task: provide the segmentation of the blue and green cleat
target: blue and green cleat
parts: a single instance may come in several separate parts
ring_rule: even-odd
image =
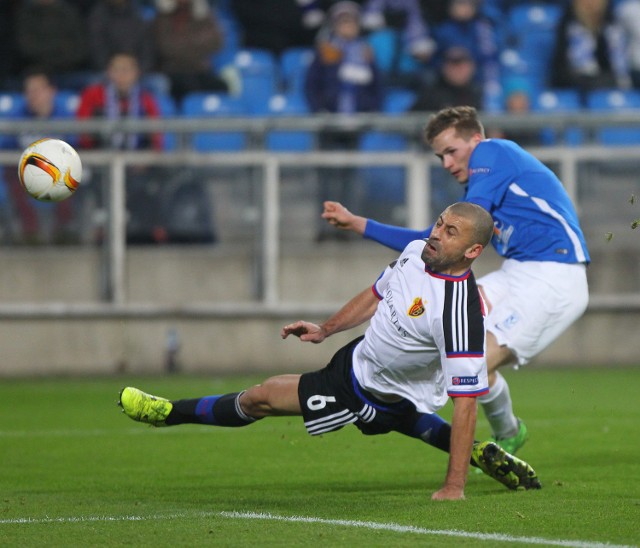
[[[148,394],[134,387],[125,387],[120,392],[118,404],[126,415],[132,419],[139,422],[147,423],[154,426],[166,426],[165,421],[174,406],[169,400]]]
[[[518,419],[518,431],[515,436],[504,438],[494,438],[494,441],[508,453],[515,455],[518,450],[523,446],[528,439],[528,433],[526,425],[522,420]]]
[[[512,490],[518,490],[541,489],[541,484],[534,469],[526,462],[510,454],[494,442],[489,441],[475,443],[473,448],[471,458],[474,464],[483,472]]]

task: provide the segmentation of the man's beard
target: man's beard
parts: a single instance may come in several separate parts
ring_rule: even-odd
[[[441,272],[448,269],[452,266],[461,262],[464,256],[463,254],[456,257],[453,257],[439,254],[439,250],[436,248],[436,255],[431,255],[426,252],[427,246],[422,252],[421,257],[427,267],[434,272]]]

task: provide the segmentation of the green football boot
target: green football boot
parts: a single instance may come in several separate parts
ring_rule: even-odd
[[[167,399],[151,395],[133,387],[125,387],[120,392],[118,404],[124,413],[132,419],[136,421],[147,423],[154,426],[166,426],[165,421],[173,407],[172,403]]]
[[[523,446],[528,439],[528,432],[526,426],[522,420],[518,419],[518,431],[515,436],[504,438],[493,438],[495,442],[507,452],[512,455],[515,455],[518,450]]]
[[[489,441],[474,443],[471,459],[483,472],[512,490],[518,490],[541,489],[541,484],[534,469],[526,462],[508,453],[494,442]]]

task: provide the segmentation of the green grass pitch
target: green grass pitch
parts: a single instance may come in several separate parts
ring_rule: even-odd
[[[169,398],[193,397],[238,390],[261,380],[256,377],[221,378],[184,376],[132,378],[3,380],[0,384],[0,546],[309,546],[504,546],[549,545],[591,548],[600,545],[637,545],[640,541],[640,368],[604,369],[542,369],[535,366],[506,373],[518,414],[527,421],[531,438],[519,454],[535,467],[544,486],[537,492],[512,492],[485,476],[470,473],[464,502],[432,502],[429,495],[441,485],[448,456],[418,442],[395,434],[365,438],[353,427],[315,439],[306,434],[300,418],[272,418],[242,429],[214,428],[195,425],[158,429],[136,423],[121,414],[115,403],[120,387],[127,383]],[[480,411],[477,438],[490,436]],[[443,414],[450,417],[450,403]]]

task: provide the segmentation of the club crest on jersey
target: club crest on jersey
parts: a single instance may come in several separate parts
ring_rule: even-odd
[[[418,297],[414,299],[412,306],[408,309],[408,315],[411,317],[417,317],[421,315],[425,312],[425,307],[423,303],[422,298]]]

